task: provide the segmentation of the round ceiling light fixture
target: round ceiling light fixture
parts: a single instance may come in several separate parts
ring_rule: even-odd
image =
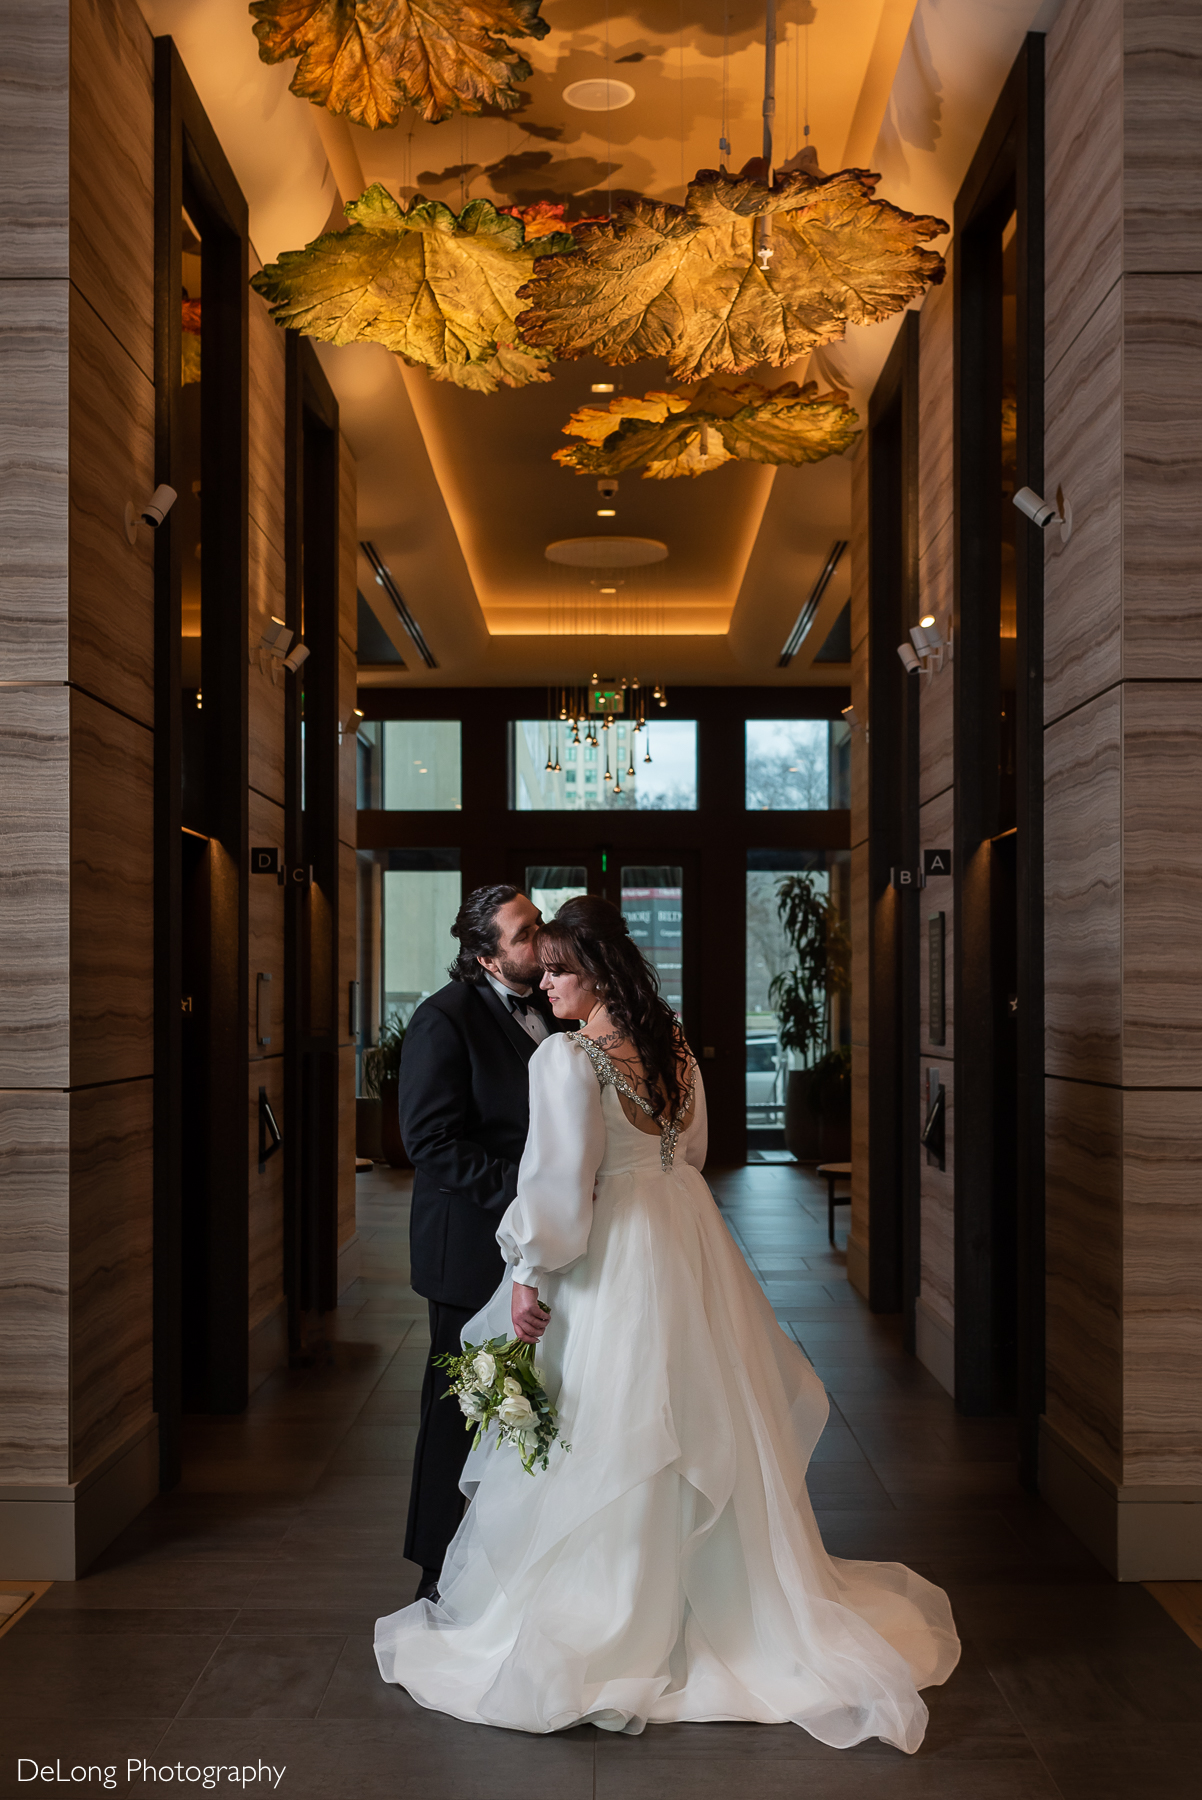
[[[607,569],[643,566],[665,560],[669,553],[666,545],[660,541],[643,538],[607,536],[574,538],[556,541],[546,546],[545,557],[551,562],[580,568]]]
[[[627,106],[635,99],[635,89],[626,82],[607,78],[589,78],[572,83],[563,90],[563,97],[568,104],[576,109],[590,111],[612,111]]]

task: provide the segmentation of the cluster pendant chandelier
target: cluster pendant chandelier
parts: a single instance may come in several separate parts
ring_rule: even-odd
[[[785,365],[843,336],[848,325],[878,322],[901,310],[945,273],[942,257],[921,246],[949,229],[943,220],[907,213],[876,197],[877,175],[856,168],[825,175],[808,147],[779,166],[774,161],[776,5],[766,0],[762,154],[734,175],[723,166],[695,174],[682,205],[644,199],[619,200],[606,218],[568,222],[561,205],[503,209],[481,198],[454,210],[420,195],[399,203],[378,183],[347,207],[349,226],[281,256],[254,278],[278,324],[336,344],[377,341],[434,377],[486,392],[550,380],[554,362],[593,356],[615,366],[662,358],[675,381],[700,385],[685,393],[651,393],[574,414],[565,430],[576,441],[557,458],[584,473],[639,469],[651,479],[704,472],[735,458],[799,464],[845,450],[858,423],[843,392],[745,382],[731,390],[712,380]],[[393,124],[405,104],[429,119],[519,104],[513,84],[531,72],[502,34],[540,36],[548,30],[536,0],[442,0],[420,11],[407,0],[343,0],[339,7],[298,8],[287,0],[255,0],[255,28],[264,60],[300,59],[292,91],[373,128]]]
[[[647,713],[648,691],[636,676],[603,681],[594,671],[589,685],[565,686],[548,691],[547,752],[544,773],[561,774],[560,735],[562,730],[564,746],[582,746],[604,753],[603,785],[615,798],[623,795],[623,772],[628,783],[636,778],[636,738],[640,738],[641,762],[652,764]],[[621,720],[630,724],[625,772],[617,755],[616,724]],[[651,701],[662,709],[667,707],[667,689],[657,682],[651,688]]]

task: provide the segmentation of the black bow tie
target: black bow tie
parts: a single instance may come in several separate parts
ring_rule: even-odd
[[[511,1010],[515,1014],[520,1014],[524,1017],[531,1010],[537,1011],[533,994],[524,997],[511,992],[508,996]]]

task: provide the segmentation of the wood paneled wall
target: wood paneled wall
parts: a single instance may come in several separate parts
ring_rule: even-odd
[[[5,815],[0,851],[0,1373],[16,1399],[0,1441],[0,1485],[45,1484],[67,1490],[121,1456],[151,1425],[152,772],[153,594],[149,532],[131,547],[124,536],[124,506],[153,487],[153,122],[150,35],[134,0],[67,0],[39,8],[0,7],[6,59],[5,217],[0,239],[0,556],[0,754]]]
[[[152,491],[155,472],[153,38],[136,0],[0,0],[5,184],[0,199],[0,1389],[0,1566],[7,1514],[23,1488],[58,1487],[68,1500],[152,1432],[152,1340],[154,595],[151,532],[127,543],[123,509]],[[284,894],[273,882],[252,879],[247,897],[251,937],[250,1328],[282,1304],[282,1157],[257,1174],[257,1088],[282,1105]],[[284,340],[255,296],[251,300],[250,547],[252,638],[284,598]],[[250,840],[284,845],[284,691],[255,665],[250,670]],[[340,675],[345,719],[355,706],[355,462],[341,445]],[[354,1056],[347,1005],[340,1030],[339,1242],[354,1238]],[[343,995],[354,975],[355,735],[341,750],[340,805],[345,923],[339,950]],[[272,1044],[255,1042],[255,985],[260,970],[272,974]],[[126,1504],[134,1511],[151,1496],[131,1485]],[[59,1567],[8,1572],[57,1576],[74,1572]]]
[[[1195,98],[1202,71],[1202,37],[1185,15],[1127,0],[1068,0],[1047,40],[1047,487],[1062,489],[1074,508],[1071,541],[1047,534],[1046,581],[1048,1368],[1046,1491],[1114,1569],[1127,1577],[1202,1577],[1202,1203],[1199,1184],[1202,1096],[1202,518],[1202,233],[1190,201],[1202,177],[1202,124]]]

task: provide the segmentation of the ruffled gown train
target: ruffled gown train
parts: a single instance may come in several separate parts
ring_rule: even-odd
[[[826,1744],[842,1748],[875,1736],[910,1753],[921,1743],[928,1714],[918,1690],[947,1680],[960,1648],[946,1595],[906,1567],[828,1557],[805,1488],[806,1467],[828,1416],[825,1389],[797,1345],[784,1333],[726,1229],[698,1166],[704,1157],[704,1097],[698,1079],[693,1118],[675,1146],[636,1127],[623,1110],[612,1065],[573,1035],[550,1037],[531,1061],[531,1131],[515,1200],[498,1235],[512,1266],[495,1297],[464,1333],[465,1343],[508,1334],[511,1280],[535,1281],[553,1313],[537,1359],[571,1451],[554,1446],[548,1472],[527,1476],[512,1448],[487,1445],[470,1455],[462,1484],[472,1500],[443,1567],[439,1603],[421,1601],[377,1622],[376,1655],[384,1680],[401,1684],[420,1704],[471,1721],[545,1734],[586,1721],[610,1730],[639,1733],[649,1721],[792,1721]]]

